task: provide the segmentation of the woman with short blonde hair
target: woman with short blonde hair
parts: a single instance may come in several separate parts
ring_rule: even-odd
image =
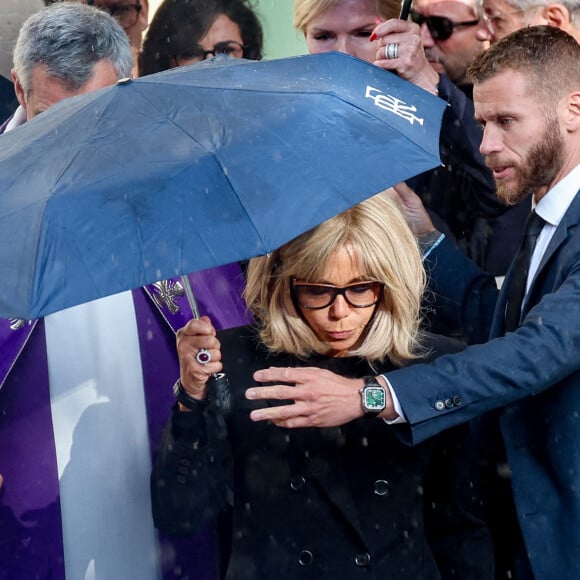
[[[260,336],[266,346],[275,353],[283,351],[303,357],[313,354],[327,354],[329,346],[320,341],[297,310],[291,296],[291,280],[296,279],[312,282],[320,279],[333,248],[346,247],[358,261],[359,269],[366,279],[379,281],[384,284],[384,290],[367,329],[364,342],[349,354],[382,363],[387,358],[398,364],[414,357],[418,347],[417,338],[421,299],[425,284],[425,275],[416,241],[398,207],[380,194],[352,208],[302,235],[271,254],[251,261],[248,271],[245,299],[251,311],[261,322]]]
[[[222,552],[231,556],[221,576],[231,580],[294,580],[301,578],[332,580],[343,578],[447,580],[453,578],[491,580],[491,554],[485,527],[475,512],[478,506],[477,481],[478,459],[469,446],[465,427],[420,447],[406,447],[377,415],[386,399],[385,389],[372,377],[373,369],[390,369],[407,364],[420,353],[418,333],[420,302],[425,280],[417,244],[396,203],[381,194],[333,218],[288,243],[271,255],[250,260],[245,297],[257,323],[217,334],[208,317],[191,321],[178,332],[177,343],[181,373],[174,390],[177,399],[151,479],[153,515],[157,527],[170,534],[191,534],[211,520],[233,513],[220,539]],[[359,402],[367,415],[337,428],[286,429],[258,419],[265,403],[252,398],[253,372],[271,365],[281,367],[307,366],[365,379]],[[433,336],[420,340],[426,349],[443,352]],[[229,388],[209,378],[223,370],[229,381]],[[341,399],[342,392],[333,389],[324,400]]]

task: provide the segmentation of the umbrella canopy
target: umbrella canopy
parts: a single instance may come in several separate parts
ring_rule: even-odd
[[[265,254],[343,210],[384,189],[439,164],[439,133],[445,102],[389,73],[345,54],[331,53],[267,61],[218,59],[133,80],[121,81],[115,86],[62,101],[24,125],[0,137],[0,316],[32,319],[75,305],[159,280]]]

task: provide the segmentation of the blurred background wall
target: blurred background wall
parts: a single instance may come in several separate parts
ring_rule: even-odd
[[[20,27],[24,20],[31,14],[45,5],[42,0],[0,0],[0,75],[9,78],[11,66],[13,45]]]

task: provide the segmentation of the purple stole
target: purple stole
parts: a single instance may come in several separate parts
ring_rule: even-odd
[[[57,580],[65,578],[60,503],[60,494],[51,413],[44,324],[42,319],[32,322],[0,319],[0,473],[4,478],[4,486],[0,494],[0,580],[34,578]],[[174,401],[171,388],[179,373],[178,361],[175,348],[175,331],[186,323],[192,316],[178,278],[133,291],[142,361],[146,405],[152,453],[156,453]],[[249,316],[241,297],[243,275],[238,263],[189,275],[201,315],[208,313],[217,329],[243,325],[249,322]],[[217,554],[213,529],[203,529],[194,538],[174,539],[159,534],[163,579],[189,577],[198,580],[215,580],[217,576]]]

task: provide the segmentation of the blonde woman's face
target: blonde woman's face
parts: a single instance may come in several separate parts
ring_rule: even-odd
[[[343,295],[338,294],[330,305],[321,309],[311,309],[300,306],[301,313],[308,324],[319,340],[329,345],[330,349],[330,356],[345,356],[348,352],[360,346],[364,338],[364,332],[374,313],[375,305],[364,308],[353,307],[348,303]],[[340,248],[330,258],[320,278],[316,283],[342,287],[361,282],[365,282],[369,280],[360,270],[356,260],[347,248]],[[297,284],[304,281],[296,280]]]
[[[311,20],[305,30],[305,38],[308,49],[311,54],[334,51],[346,53],[371,63],[375,61],[377,49],[377,41],[370,42],[369,38],[376,25],[377,12],[374,0],[343,0],[342,2]]]

